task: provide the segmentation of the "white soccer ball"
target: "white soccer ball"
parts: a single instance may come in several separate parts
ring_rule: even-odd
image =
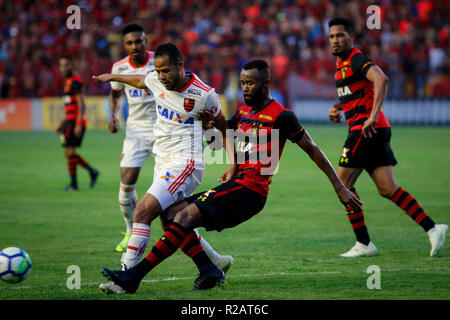
[[[30,274],[32,265],[31,260],[29,256],[23,249],[15,247],[8,247],[0,252],[0,279],[6,282],[11,283],[18,283],[26,279],[29,274]]]

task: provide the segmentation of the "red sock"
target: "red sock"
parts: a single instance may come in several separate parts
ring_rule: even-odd
[[[71,178],[71,183],[73,186],[77,186],[77,181],[76,177],[77,173],[76,167],[77,168],[78,159],[74,156],[71,156],[67,158],[67,161],[69,174]]]
[[[398,206],[413,220],[418,224],[426,231],[434,227],[435,223],[433,221],[422,208],[413,196],[403,189],[404,188],[399,187],[399,188],[390,199],[392,201]]]
[[[354,208],[350,206],[346,206],[346,213],[348,218],[356,237],[357,241],[366,245],[370,244],[370,239],[366,225],[365,226],[364,214],[362,209]],[[359,197],[354,187],[349,191],[352,191],[359,199]]]

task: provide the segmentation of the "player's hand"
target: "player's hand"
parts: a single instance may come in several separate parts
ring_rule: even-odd
[[[202,126],[205,131],[214,127],[215,123],[214,119],[210,111],[199,111],[198,114],[198,119],[202,121]]]
[[[362,209],[363,204],[356,195],[345,187],[344,187],[337,191],[337,194],[340,200],[346,207],[350,206],[353,208],[358,209]]]
[[[103,74],[96,76],[92,76],[93,79],[97,81],[105,82],[109,82],[112,81],[112,76],[113,78],[112,74]]]
[[[108,129],[113,133],[117,133],[120,129],[119,121],[115,118],[113,118],[108,124]]]
[[[55,132],[57,134],[61,132],[62,126],[63,124],[62,123],[60,124],[56,127]]]
[[[328,112],[328,116],[329,120],[330,120],[336,123],[340,123],[341,121],[341,114],[339,110],[337,109],[335,105],[334,105],[332,106],[331,106]]]
[[[74,134],[76,138],[80,138],[82,134],[82,126],[76,125],[74,129]]]
[[[236,171],[237,167],[236,165],[233,165],[226,169],[222,175],[218,180],[218,181],[222,183],[229,182],[232,178],[234,175]]]
[[[369,117],[364,123],[362,130],[362,133],[365,138],[368,138],[366,137],[372,138],[372,135],[376,133],[376,131],[374,127],[376,123],[376,120],[371,117]]]

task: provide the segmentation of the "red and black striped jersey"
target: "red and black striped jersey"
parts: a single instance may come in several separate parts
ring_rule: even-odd
[[[66,115],[65,116],[65,120],[76,120],[78,115],[79,107],[76,99],[76,95],[81,93],[81,91],[83,84],[82,80],[78,75],[74,75],[66,79],[64,89],[64,102]],[[83,125],[86,125],[86,119],[83,119]]]
[[[374,98],[373,83],[366,78],[367,71],[374,65],[370,59],[357,49],[353,47],[342,61],[336,61],[336,71],[335,76],[336,86],[340,102],[342,103],[343,109],[346,119],[350,131],[357,130],[361,130],[365,121],[369,118],[373,105]],[[375,128],[391,127],[382,110],[380,110]]]
[[[237,153],[238,169],[233,179],[244,186],[265,196],[268,196],[269,185],[276,168],[286,141],[288,139],[295,143],[301,139],[304,133],[304,129],[293,112],[289,110],[274,100],[271,100],[268,104],[259,111],[255,112],[252,107],[245,105],[241,106],[233,117],[228,122],[230,128],[235,130],[235,136],[237,139]]]

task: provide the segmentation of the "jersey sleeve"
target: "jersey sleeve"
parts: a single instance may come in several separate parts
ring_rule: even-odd
[[[112,90],[120,91],[124,88],[124,84],[120,82],[112,81],[111,80],[110,85]],[[111,74],[117,74],[119,73],[116,67],[113,65],[111,72]]]
[[[370,68],[370,67],[374,66],[373,62],[365,55],[360,53],[359,54],[355,54],[351,59],[351,66],[354,73],[358,73],[363,75],[365,76]]]
[[[204,110],[211,112],[214,118],[217,118],[221,112],[221,107],[220,103],[219,96],[214,90],[211,90],[206,98],[205,103],[205,108]]]
[[[304,129],[293,112],[288,110],[284,110],[286,111],[281,112],[275,121],[274,125],[274,129],[279,129],[280,135],[280,140],[288,139],[294,143],[298,142],[304,135]]]
[[[145,77],[144,82],[149,89],[152,90],[153,85],[155,81],[159,81],[157,77],[157,75],[156,71],[149,71]]]
[[[71,84],[71,90],[73,93],[74,94],[80,94],[81,92],[82,86],[83,86],[82,82],[81,82],[77,80],[73,80]]]

